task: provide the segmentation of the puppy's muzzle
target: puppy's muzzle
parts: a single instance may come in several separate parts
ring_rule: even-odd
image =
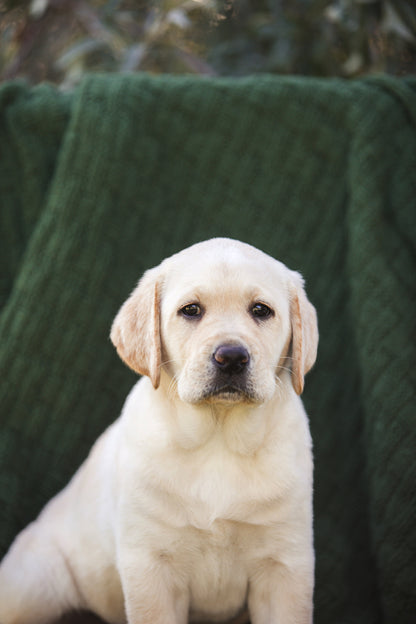
[[[222,344],[217,347],[212,356],[213,369],[214,375],[209,388],[206,393],[205,397],[215,400],[238,401],[250,399],[250,393],[248,389],[248,376],[247,372],[249,367],[250,357],[249,353],[244,346],[237,344]]]

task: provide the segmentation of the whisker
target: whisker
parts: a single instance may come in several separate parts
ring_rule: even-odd
[[[282,398],[283,394],[283,383],[281,379],[277,376],[275,378],[276,383],[276,387],[279,394],[279,398]]]
[[[178,382],[177,377],[178,376],[174,375],[171,380],[169,384],[167,392],[169,400],[173,399],[175,394],[176,394],[176,390]]]
[[[160,362],[159,368],[167,364],[174,363],[179,363],[177,359],[168,359],[170,360],[165,360]]]

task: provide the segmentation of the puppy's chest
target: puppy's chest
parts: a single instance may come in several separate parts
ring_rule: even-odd
[[[211,530],[214,522],[224,520],[234,521],[240,524],[268,525],[275,520],[279,502],[288,481],[288,474],[283,475],[276,457],[267,456],[262,458],[239,457],[223,448],[216,448],[214,452],[207,451],[183,456],[166,454],[159,457],[157,462],[146,462],[138,472],[135,484],[135,493],[140,501],[139,505],[146,513],[150,512],[156,520],[169,518],[169,524],[173,527],[193,526],[198,529]],[[214,544],[219,539],[226,539],[229,532],[215,532]]]

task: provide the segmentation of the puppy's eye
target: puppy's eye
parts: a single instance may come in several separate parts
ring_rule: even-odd
[[[197,304],[196,303],[192,303],[184,306],[179,310],[179,313],[186,317],[191,318],[197,318],[201,317],[202,313],[201,307]]]
[[[263,319],[269,318],[270,317],[274,315],[273,311],[270,307],[265,304],[261,303],[255,303],[251,308],[251,313],[254,318]]]

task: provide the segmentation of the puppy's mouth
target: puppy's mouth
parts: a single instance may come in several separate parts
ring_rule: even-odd
[[[202,398],[203,401],[207,401],[213,403],[240,403],[245,402],[251,403],[256,402],[256,398],[254,396],[246,387],[242,387],[237,384],[216,384],[205,392]]]

